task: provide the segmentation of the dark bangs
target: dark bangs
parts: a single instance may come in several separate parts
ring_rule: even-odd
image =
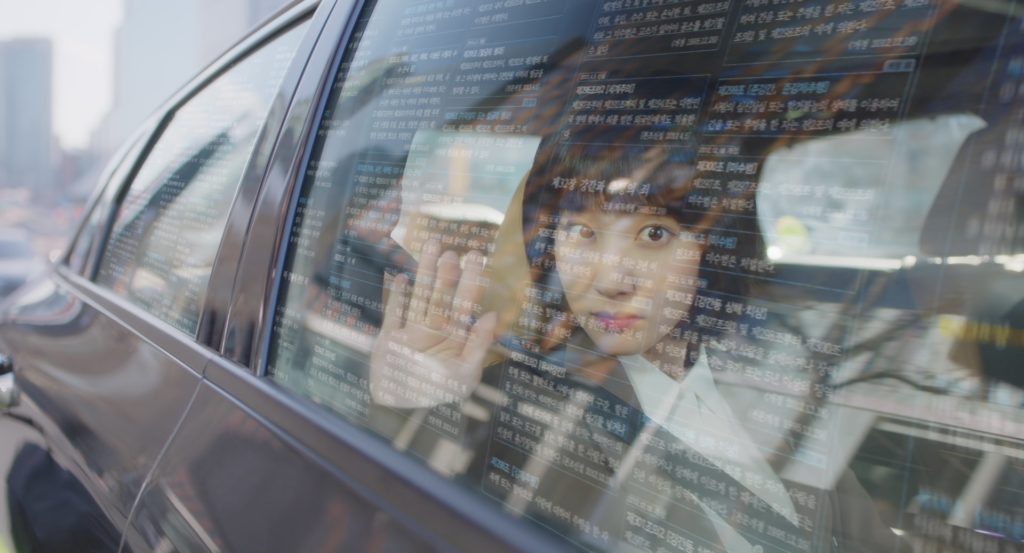
[[[743,302],[749,293],[751,276],[770,274],[773,269],[764,257],[764,246],[757,219],[756,196],[756,166],[748,179],[729,180],[723,173],[726,163],[699,163],[695,156],[667,148],[654,148],[632,151],[627,147],[607,150],[604,156],[572,156],[565,150],[554,149],[547,158],[542,154],[526,182],[522,206],[524,242],[533,282],[545,290],[544,313],[568,313],[554,257],[555,230],[565,213],[598,210],[611,213],[650,214],[670,217],[692,232],[702,247],[696,293],[699,297],[677,329],[680,338],[694,344],[720,338],[734,332],[741,313],[720,312],[711,307],[729,302]],[[551,317],[547,324],[553,329],[560,327],[558,317]],[[552,331],[540,333],[545,336],[559,334]],[[553,345],[557,340],[547,338]]]
[[[556,224],[562,212],[602,211],[607,213],[642,214],[670,217],[683,226],[697,230],[704,230],[722,225],[721,213],[708,209],[705,200],[708,192],[701,189],[695,164],[692,159],[671,155],[667,149],[649,149],[636,155],[612,156],[601,158],[580,157],[560,160],[557,171],[550,171],[545,182],[534,182],[533,206],[538,209],[541,227]]]

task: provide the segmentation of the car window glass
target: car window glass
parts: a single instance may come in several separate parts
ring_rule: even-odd
[[[110,210],[103,208],[106,204],[103,197],[108,195],[109,187],[122,183],[135,164],[144,146],[144,140],[135,137],[134,143],[124,146],[123,155],[119,152],[108,168],[104,170],[100,186],[95,192],[95,198],[88,205],[81,228],[70,247],[70,252],[67,258],[67,265],[72,271],[82,274],[94,268],[86,266],[90,263],[90,257],[98,248],[97,237],[102,231],[102,226],[111,216]],[[85,274],[91,278],[92,274]]]
[[[1024,378],[1024,224],[1020,159],[1024,24],[1012,7],[926,0],[893,2],[602,0],[598,1],[378,0],[367,5],[340,64],[297,192],[268,339],[266,371],[272,382],[367,430],[520,522],[591,551],[1014,551],[1024,533],[1019,483],[1024,476]]]
[[[178,108],[137,172],[121,202],[95,280],[182,331],[194,335],[198,327],[199,313],[223,230],[241,176],[267,112],[304,29],[304,24],[294,27],[234,65]]]
[[[772,153],[765,161],[758,192],[759,213],[770,256],[775,259],[805,255],[830,256],[837,252],[848,258],[898,259],[922,254],[919,240],[929,208],[936,198],[957,153],[971,134],[987,125],[983,118],[971,113],[951,113],[892,123],[893,142],[866,139],[869,131],[857,131],[804,142]],[[900,149],[892,157],[875,153],[894,146]],[[883,164],[872,160],[889,157]],[[858,156],[848,161],[841,161],[852,154]]]

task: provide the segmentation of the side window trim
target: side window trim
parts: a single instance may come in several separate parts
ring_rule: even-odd
[[[283,273],[297,209],[308,167],[313,153],[320,123],[330,99],[330,89],[325,87],[318,97],[315,109],[310,110],[309,125],[301,136],[300,147],[293,170],[289,188],[282,204],[287,210],[287,216],[278,219],[281,223],[279,237],[273,250],[274,269],[268,284],[264,313],[254,346],[252,368],[257,376],[265,377],[267,373],[267,366],[273,331],[273,321],[276,315],[278,301],[284,277]],[[366,5],[365,0],[357,0],[347,19],[343,38],[335,49],[334,54],[322,77],[322,86],[334,82],[347,52],[353,45],[353,33]]]
[[[320,38],[333,1],[307,2],[293,7],[291,17],[265,32],[256,47],[262,47],[297,25],[306,24],[305,36],[301,40],[293,56],[291,64],[278,88],[277,98],[283,102],[273,102],[245,166],[229,214],[218,252],[215,257],[209,285],[210,289],[225,290],[224,294],[208,294],[201,311],[198,333],[199,339],[208,346],[219,351],[222,346],[224,331],[232,300],[243,273],[239,269],[239,262],[253,226],[253,216],[258,198],[262,193],[282,139],[286,132],[289,113],[297,95],[298,88],[310,64],[310,57]]]
[[[269,328],[268,309],[277,285],[289,228],[285,219],[290,216],[293,201],[297,198],[298,188],[320,116],[324,108],[339,53],[350,40],[364,0],[333,0],[323,2],[311,22],[318,34],[306,57],[306,62],[274,145],[274,151],[265,172],[265,177],[249,212],[247,232],[236,264],[235,281],[222,331],[211,338],[218,341],[217,347],[223,356],[251,373],[256,373],[265,329]]]

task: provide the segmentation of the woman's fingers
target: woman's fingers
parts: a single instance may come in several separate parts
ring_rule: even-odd
[[[484,358],[489,348],[493,341],[498,319],[496,312],[489,312],[479,319],[473,326],[461,356],[464,366],[470,369],[477,370],[482,369]]]
[[[393,331],[401,328],[403,319],[402,314],[403,309],[406,302],[406,297],[408,290],[408,276],[401,274],[394,278],[391,284],[389,296],[385,308],[384,318],[381,327],[381,332]]]
[[[421,323],[426,320],[427,312],[434,286],[434,281],[436,266],[440,252],[440,242],[434,238],[425,243],[421,251],[416,277],[408,312],[408,321],[412,322]]]
[[[460,282],[459,255],[455,252],[450,250],[445,252],[438,260],[433,289],[428,306],[425,320],[428,327],[435,330],[441,330],[446,327],[452,314],[452,305],[456,289]]]
[[[452,308],[453,312],[452,321],[452,334],[463,339],[467,337],[470,326],[473,320],[473,315],[479,307],[479,301],[484,288],[482,277],[485,259],[481,253],[474,250],[466,255],[465,267],[455,292]]]

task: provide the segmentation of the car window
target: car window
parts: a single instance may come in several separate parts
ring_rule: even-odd
[[[425,464],[456,486],[470,489],[509,517],[509,532],[532,526],[578,549],[594,551],[848,551],[1013,550],[1021,538],[1020,480],[1024,477],[1024,382],[1018,369],[1024,354],[1024,239],[1019,145],[1024,26],[1015,14],[974,3],[939,2],[595,1],[369,1],[341,60],[298,187],[267,342],[267,378]]]
[[[234,196],[257,136],[286,69],[306,25],[300,23],[226,70],[177,109],[129,185],[120,205],[95,280],[182,331],[194,336],[198,328],[199,314],[214,261]]]
[[[808,141],[771,153],[765,161],[758,191],[759,214],[770,257],[777,260],[782,258],[799,259],[803,256],[833,257],[840,251],[845,258],[894,259],[922,255],[919,240],[929,208],[933,204],[958,152],[970,135],[988,125],[983,118],[973,113],[950,113],[892,123],[893,142],[866,139],[869,131],[856,131]],[[888,156],[876,152],[892,147],[894,142],[899,149],[898,155]],[[885,163],[862,161],[888,157]],[[843,157],[852,155],[862,158],[843,162]]]
[[[87,204],[82,223],[69,248],[65,263],[74,272],[92,277],[91,271],[95,269],[92,265],[95,260],[90,258],[100,247],[98,236],[102,233],[102,226],[109,218],[109,211],[103,208],[105,197],[110,197],[109,188],[123,182],[127,177],[142,151],[145,141],[139,137],[135,137],[118,152],[100,177],[100,184]]]

